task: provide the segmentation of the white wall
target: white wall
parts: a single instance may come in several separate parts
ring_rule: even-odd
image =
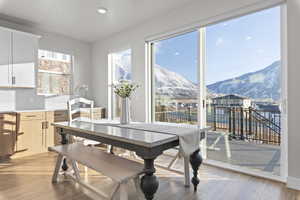
[[[239,10],[240,14],[248,12],[252,9],[257,9],[256,4],[260,6],[267,6],[275,2],[272,0],[227,0],[227,1],[213,0],[209,1],[194,1],[193,3],[173,12],[163,16],[157,16],[157,18],[135,27],[99,41],[93,45],[92,53],[93,63],[93,93],[96,103],[107,108],[107,76],[108,72],[107,69],[108,65],[107,58],[108,53],[131,47],[132,49],[132,59],[133,79],[144,86],[137,93],[137,97],[133,99],[133,119],[139,121],[144,121],[146,118],[146,104],[147,92],[145,82],[146,76],[145,61],[145,38],[156,35],[183,27],[188,27],[189,25],[208,22],[213,18],[221,18],[225,16],[230,17],[232,11]],[[288,91],[288,172],[289,187],[300,189],[300,157],[299,159],[300,145],[299,121],[300,111],[299,103],[300,95],[299,85],[300,63],[299,55],[300,49],[300,28],[299,24],[300,14],[300,0],[287,0],[287,12],[288,62],[288,81],[287,85]]]
[[[91,88],[91,48],[91,44],[56,34],[43,32],[27,26],[24,26],[12,23],[6,21],[0,20],[0,26],[8,27],[13,29],[37,34],[42,36],[39,42],[39,48],[42,49],[60,52],[73,55],[75,59],[74,66],[74,84],[75,88],[77,85],[84,84],[88,85],[90,89],[89,94],[90,97],[92,93]],[[39,109],[66,108],[66,97],[45,98],[42,96],[36,96],[36,89],[0,89],[0,99],[1,97],[0,106],[0,110],[16,110]]]
[[[300,92],[299,86],[300,84],[300,47],[300,28],[299,24],[300,14],[300,0],[287,0],[287,35],[288,45],[287,49],[288,57],[288,184],[291,188],[300,189],[300,133],[299,129],[300,119],[300,106],[299,108]]]

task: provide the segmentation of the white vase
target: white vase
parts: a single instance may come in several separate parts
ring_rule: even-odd
[[[130,99],[128,98],[121,98],[121,110],[120,123],[123,124],[129,124],[130,122]]]

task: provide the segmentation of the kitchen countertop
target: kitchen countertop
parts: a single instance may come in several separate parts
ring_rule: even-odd
[[[62,111],[67,110],[67,108],[65,109],[45,109],[29,110],[0,110],[0,114],[3,113],[16,113],[31,112],[40,112],[55,111]]]
[[[55,111],[64,111],[68,109],[66,108],[64,109],[62,108],[58,109],[44,109],[28,110],[0,110],[0,114],[3,113],[17,113],[32,112],[40,112]],[[94,109],[97,108],[102,108],[100,107],[94,107]],[[85,108],[80,108],[83,109]]]

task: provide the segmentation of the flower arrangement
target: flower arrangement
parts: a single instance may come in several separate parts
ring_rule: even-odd
[[[113,85],[114,91],[114,93],[121,97],[122,98],[129,98],[134,91],[138,88],[139,88],[139,85],[126,80],[122,80],[117,84]]]

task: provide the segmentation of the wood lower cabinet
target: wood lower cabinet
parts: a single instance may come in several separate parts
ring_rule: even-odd
[[[13,158],[27,156],[36,154],[46,152],[48,151],[48,147],[54,145],[54,133],[53,128],[50,124],[54,122],[54,116],[53,112],[28,112],[24,113],[17,113],[18,118],[17,122],[18,126],[17,135],[16,149]]]
[[[54,123],[54,112],[46,112],[46,118],[44,132],[45,130],[45,146],[44,144],[45,148],[45,151],[48,151],[48,147],[50,146],[54,146],[55,136],[54,137],[55,132],[54,127],[50,124]]]
[[[9,156],[13,154],[15,149],[16,137],[16,113],[1,113],[0,116],[0,159],[9,157]]]
[[[35,119],[36,120],[32,119],[33,120],[21,120],[19,124],[19,129],[16,146],[16,151],[14,155],[14,157],[21,157],[34,154],[41,153],[43,152],[43,138],[44,140],[43,133],[42,124],[43,120]]]
[[[57,110],[59,111],[31,112],[10,113],[4,114],[0,114],[0,158],[4,156],[8,156],[12,155],[11,158],[15,158],[27,156],[36,154],[46,152],[48,151],[48,147],[60,144],[61,138],[54,128],[51,124],[55,122],[59,122],[68,121],[68,110]],[[94,108],[94,119],[100,119],[104,117],[105,110],[102,108]],[[78,115],[81,117],[86,117],[84,111]]]

